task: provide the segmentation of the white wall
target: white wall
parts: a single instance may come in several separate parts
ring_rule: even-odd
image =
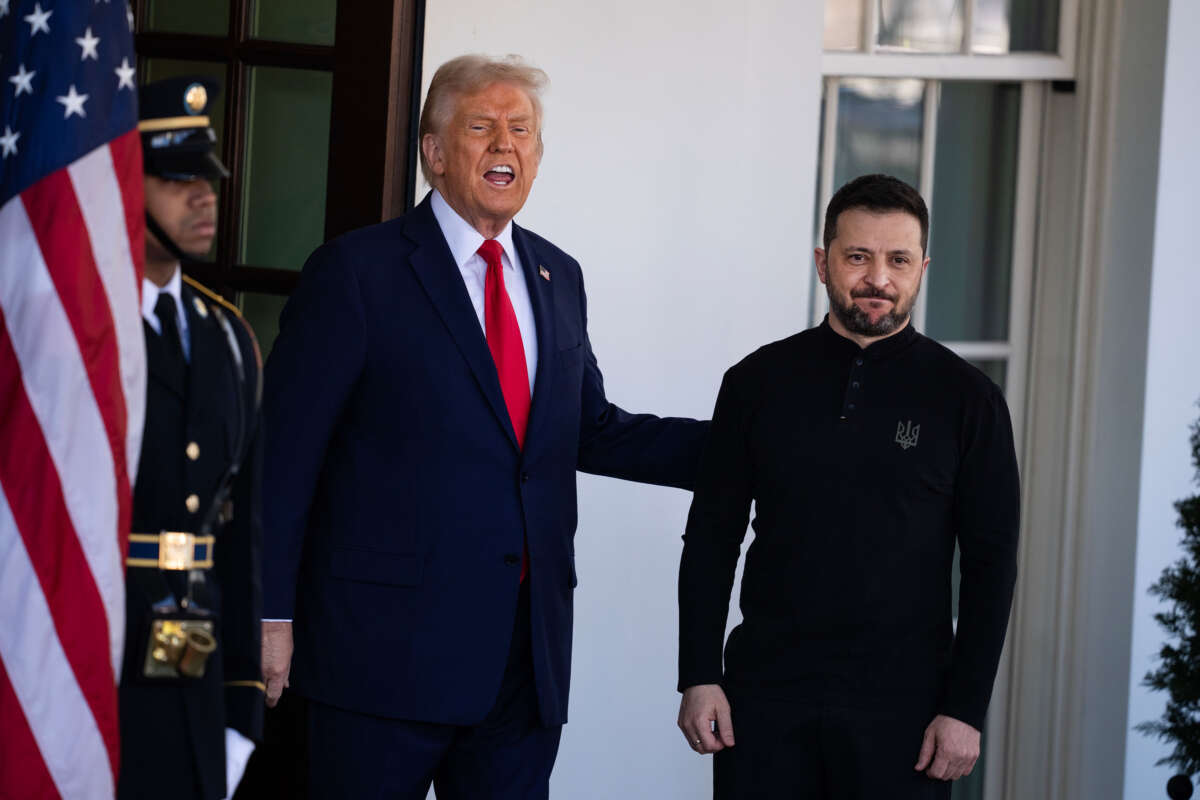
[[[749,0],[737,3],[684,0],[559,0],[428,0],[424,58],[425,86],[438,65],[462,52],[517,53],[549,72],[543,164],[527,205],[517,220],[579,258],[587,278],[590,335],[612,400],[630,410],[708,418],[723,370],[756,347],[806,327],[820,112],[820,61],[823,0]],[[566,798],[696,798],[709,794],[711,763],[691,753],[676,728],[676,577],[689,493],[581,475],[574,667],[570,714],[552,784],[552,796]]]
[[[1200,209],[1195,187],[1200,186],[1200,156],[1195,145],[1200,116],[1194,77],[1200,70],[1200,55],[1193,46],[1200,33],[1200,6],[1193,0],[1170,0],[1152,280],[1139,505],[1138,509],[1136,574],[1131,657],[1128,726],[1160,717],[1165,706],[1165,695],[1148,691],[1141,683],[1165,638],[1152,615],[1163,607],[1146,590],[1181,553],[1173,502],[1197,491],[1187,438],[1190,424],[1200,415],[1200,336],[1195,328],[1200,299],[1194,232]],[[1130,730],[1126,744],[1124,797],[1128,800],[1165,797],[1165,781],[1176,771],[1153,763],[1170,751],[1167,745]]]

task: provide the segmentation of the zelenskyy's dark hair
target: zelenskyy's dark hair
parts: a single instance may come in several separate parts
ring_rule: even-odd
[[[919,192],[907,183],[894,177],[882,174],[871,174],[858,177],[842,186],[833,196],[826,211],[823,235],[824,248],[827,252],[831,243],[837,236],[837,222],[841,213],[850,209],[861,208],[873,212],[899,211],[913,215],[919,221],[921,229],[921,245],[923,253],[927,250],[929,223],[927,207]]]

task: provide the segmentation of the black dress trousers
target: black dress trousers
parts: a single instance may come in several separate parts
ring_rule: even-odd
[[[888,704],[874,709],[822,703],[763,691],[744,691],[725,686],[731,709],[736,745],[719,752],[714,757],[714,800],[950,800],[952,783],[933,779],[915,770],[924,732],[936,712],[931,708],[905,708],[903,704]]]
[[[562,725],[546,727],[541,724],[533,670],[529,588],[529,579],[521,587],[507,662],[494,706],[478,725],[463,726],[392,719],[347,711],[314,701],[309,704],[310,797],[316,800],[331,798],[388,798],[392,800],[424,800],[432,784],[439,800],[548,800],[549,779],[559,744]],[[382,764],[372,754],[386,751],[390,757]]]

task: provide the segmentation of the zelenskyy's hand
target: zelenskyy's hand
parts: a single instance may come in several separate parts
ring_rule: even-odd
[[[915,771],[925,771],[930,778],[951,781],[970,774],[980,754],[980,731],[968,724],[948,716],[938,714],[926,729]]]
[[[293,651],[292,622],[267,621],[262,623],[262,662],[263,680],[266,685],[266,703],[268,707],[275,707],[284,689],[289,686],[290,667]]]
[[[684,691],[679,712],[678,725],[692,749],[701,754],[713,753],[735,745],[730,705],[721,687],[714,684],[691,686]],[[712,730],[715,721],[717,730]]]

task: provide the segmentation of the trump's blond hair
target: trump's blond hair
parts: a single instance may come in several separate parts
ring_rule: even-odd
[[[441,135],[453,116],[458,98],[479,92],[496,83],[510,84],[524,91],[529,98],[534,111],[539,160],[543,151],[541,94],[550,81],[544,71],[525,63],[519,56],[511,55],[499,59],[477,54],[468,54],[450,60],[441,65],[432,78],[419,123],[418,144],[423,143],[427,134]],[[429,184],[434,185],[431,167],[422,146],[418,146],[422,173]]]

